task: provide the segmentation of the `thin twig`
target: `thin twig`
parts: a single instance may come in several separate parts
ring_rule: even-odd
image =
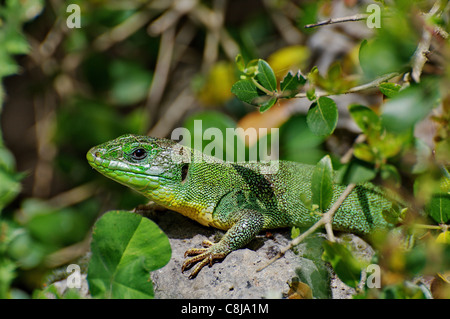
[[[225,19],[225,15],[226,3],[224,0],[213,0],[213,10],[209,11],[208,17],[209,15],[210,25],[208,31],[206,35],[205,42],[202,65],[203,72],[208,71],[212,65],[216,62],[219,53],[220,31],[223,27],[223,23]]]
[[[342,23],[346,22],[359,21],[367,19],[369,15],[367,14],[355,14],[355,15],[344,17],[336,18],[332,18],[313,24],[309,24],[304,26],[304,28],[311,28],[325,25],[329,25],[333,24]]]
[[[287,43],[291,45],[294,45],[302,42],[303,35],[298,28],[294,26],[291,20],[275,5],[274,6],[274,1],[268,0],[263,1],[265,8],[273,23],[278,30],[280,34]]]
[[[320,92],[320,91],[315,93],[316,97],[329,96],[334,95],[347,94],[354,93],[368,89],[377,87],[378,85],[395,77],[401,74],[397,72],[393,72],[380,77],[375,79],[374,81],[364,84],[351,88],[345,92],[341,93]],[[300,93],[294,96],[296,98],[302,98],[307,97],[307,93]]]
[[[439,16],[442,11],[439,11],[440,5],[440,1],[437,1],[433,6],[428,13],[424,15],[424,24],[421,38],[412,59],[412,68],[411,77],[416,83],[420,82],[420,78],[422,73],[423,68],[428,59],[426,55],[430,48],[432,37],[434,30],[429,28],[425,25],[426,21],[425,20],[429,17],[434,15]]]
[[[329,240],[334,241],[334,236],[332,232],[332,222],[334,215],[337,211],[340,206],[352,191],[357,184],[352,183],[347,185],[346,189],[344,191],[339,197],[327,213],[323,214],[321,218],[311,227],[305,232],[290,242],[287,246],[283,247],[280,251],[274,258],[270,259],[267,263],[257,270],[258,272],[264,269],[280,258],[289,250],[300,243],[306,238],[313,233],[319,228],[323,226],[326,227]]]
[[[137,31],[143,26],[152,18],[154,14],[148,11],[138,11],[132,15],[124,21],[111,29],[97,37],[93,42],[93,47],[100,51],[104,51],[108,49],[116,43],[123,41],[129,37]]]
[[[352,147],[341,157],[341,164],[345,164],[349,162],[351,159],[353,155],[354,147],[354,145],[364,142],[366,139],[366,135],[365,135],[361,133],[361,134],[358,135],[354,142]]]
[[[147,30],[149,34],[154,36],[163,34],[170,28],[176,26],[176,25],[184,15],[188,14],[192,11],[197,11],[198,0],[185,0],[183,1],[172,1],[170,7],[166,7],[167,10],[162,14],[155,20],[148,25]],[[164,1],[166,3],[170,2]]]
[[[60,193],[47,201],[47,203],[51,206],[59,209],[74,205],[81,202],[94,195],[95,193],[96,186],[95,182],[89,182],[71,189],[67,191]]]
[[[175,26],[172,26],[162,34],[160,41],[160,45],[153,79],[147,96],[146,106],[147,114],[155,114],[155,111],[158,107],[163,95],[168,79],[172,62],[172,57],[174,52],[175,38]]]

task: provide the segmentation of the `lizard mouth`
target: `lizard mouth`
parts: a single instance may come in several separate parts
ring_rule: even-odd
[[[139,171],[133,166],[120,161],[104,159],[99,156],[103,153],[94,147],[86,155],[87,160],[91,166],[101,174],[122,184],[140,191],[158,188],[160,185],[160,181],[164,178],[154,173],[161,173],[154,170]]]

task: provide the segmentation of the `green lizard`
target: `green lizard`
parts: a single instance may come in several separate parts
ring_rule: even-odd
[[[300,194],[304,194],[307,198],[311,198],[310,182],[314,166],[286,161],[278,161],[278,171],[273,174],[264,174],[260,173],[261,163],[228,163],[203,155],[203,161],[194,160],[200,153],[189,148],[181,148],[175,141],[144,136],[126,135],[93,148],[87,154],[87,160],[92,167],[104,175],[137,191],[159,205],[180,213],[203,224],[227,231],[221,240],[215,244],[205,241],[204,248],[186,250],[185,257],[192,256],[184,261],[182,271],[198,262],[189,278],[193,278],[206,265],[216,259],[221,259],[234,250],[241,248],[255,237],[261,230],[293,226],[302,227],[310,227],[321,218],[318,213],[311,213],[302,201]],[[393,210],[393,203],[383,196],[382,192],[370,183],[356,186],[337,211],[332,222],[333,229],[368,235],[377,229],[383,229],[390,226],[382,216],[382,210]],[[332,204],[334,203],[346,186],[335,184]],[[175,160],[180,154],[189,159],[194,159],[190,162]]]

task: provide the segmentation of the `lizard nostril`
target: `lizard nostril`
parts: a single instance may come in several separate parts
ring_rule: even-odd
[[[96,151],[94,155],[96,156],[94,157],[100,157],[101,153],[98,151],[97,152]]]

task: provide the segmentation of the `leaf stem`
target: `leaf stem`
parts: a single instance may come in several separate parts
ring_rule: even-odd
[[[422,229],[427,229],[440,230],[444,231],[444,232],[449,230],[450,229],[450,225],[445,224],[435,225],[417,224],[415,224],[414,227]]]
[[[271,91],[262,86],[259,82],[254,79],[256,78],[251,78],[252,81],[258,89],[262,91],[268,95],[272,97],[275,96],[276,96],[276,92]]]

